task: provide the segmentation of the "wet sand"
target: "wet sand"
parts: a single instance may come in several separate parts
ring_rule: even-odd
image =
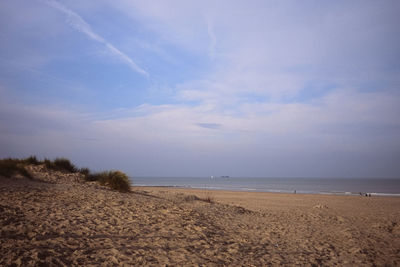
[[[285,194],[193,190],[172,188],[134,187],[132,193],[119,193],[93,183],[85,183],[78,174],[67,175],[56,172],[47,173],[42,170],[35,169],[35,180],[20,178],[0,178],[0,265],[30,266],[35,265],[66,266],[77,265],[116,266],[120,265],[151,266],[245,266],[292,265],[313,266],[324,265],[357,266],[396,266],[400,265],[400,198]]]

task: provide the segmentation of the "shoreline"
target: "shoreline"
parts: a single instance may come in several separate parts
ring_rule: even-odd
[[[286,190],[272,190],[266,191],[255,189],[233,189],[210,187],[191,187],[187,186],[153,185],[133,185],[132,188],[168,188],[172,189],[193,190],[218,191],[238,192],[249,193],[256,193],[279,194],[286,194],[291,195],[289,194],[310,195],[318,195],[341,196],[349,196],[368,197],[364,194],[370,194],[369,198],[370,197],[391,197],[396,198],[400,197],[400,193],[389,193],[367,192],[329,192],[323,191],[319,192],[315,191],[308,191],[296,190],[292,191]]]
[[[193,195],[202,198],[210,198],[217,203],[243,207],[251,210],[258,211],[271,209],[278,209],[283,208],[292,210],[299,209],[305,212],[319,207],[328,208],[338,214],[341,212],[351,214],[351,211],[361,207],[367,211],[370,207],[374,206],[376,212],[380,209],[389,211],[394,204],[400,216],[400,197],[368,197],[357,195],[342,195],[320,194],[300,194],[288,193],[266,192],[251,192],[241,191],[219,190],[196,189],[192,188],[164,187],[150,187],[134,186],[133,190],[142,190],[155,195],[172,195],[176,194]]]

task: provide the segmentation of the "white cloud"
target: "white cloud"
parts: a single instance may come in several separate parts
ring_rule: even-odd
[[[98,169],[107,168],[120,168],[135,175],[207,175],[210,168],[223,174],[227,167],[230,174],[238,175],[355,176],[395,176],[400,170],[389,164],[400,149],[400,124],[396,117],[400,112],[398,95],[388,95],[380,93],[361,93],[354,90],[346,90],[338,92],[333,92],[311,104],[275,103],[239,104],[236,108],[241,112],[240,116],[229,115],[204,105],[191,106],[185,105],[143,105],[131,110],[119,111],[119,118],[104,119],[96,115],[52,107],[26,107],[16,104],[6,104],[2,101],[0,110],[1,124],[0,144],[9,154],[0,156],[36,154],[40,156],[67,156],[79,164]],[[382,173],[382,166],[386,166],[386,171]],[[116,166],[116,162],[124,164]],[[284,168],[284,164],[292,166]]]
[[[314,150],[319,146],[331,149],[348,149],[339,141],[345,139],[356,144],[359,140],[363,141],[354,148],[358,152],[369,151],[372,146],[385,144],[382,148],[391,149],[390,144],[397,136],[400,123],[393,119],[393,115],[400,111],[397,104],[400,100],[398,96],[389,96],[379,93],[359,93],[355,91],[343,91],[341,92],[334,92],[311,105],[302,103],[292,104],[276,103],[240,104],[235,108],[242,114],[238,116],[233,116],[202,105],[192,106],[179,105],[155,106],[147,105],[133,111],[138,115],[114,120],[98,121],[97,124],[109,129],[117,129],[118,133],[127,137],[132,136],[143,138],[148,141],[159,142],[166,140],[172,144],[195,143],[199,140],[206,140],[210,141],[207,147],[211,150],[213,145],[229,146],[237,142],[242,144],[263,143],[263,138],[268,137],[271,143],[289,150],[294,144],[286,141],[291,139],[298,140],[311,138],[315,143]],[[211,131],[205,127],[196,127],[200,125],[219,125]],[[307,150],[307,144],[299,143],[295,145]],[[380,130],[380,134],[370,133],[373,129]],[[332,143],[325,143],[326,138],[330,139]],[[390,135],[390,139],[384,140]]]

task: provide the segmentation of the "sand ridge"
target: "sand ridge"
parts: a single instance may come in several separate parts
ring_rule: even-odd
[[[358,265],[369,266],[386,264],[395,266],[400,264],[400,210],[400,198],[374,198],[253,193],[244,193],[220,191],[186,190],[167,188],[134,188],[132,193],[119,193],[93,183],[84,183],[78,174],[67,176],[58,172],[46,173],[42,170],[35,169],[35,180],[20,178],[0,178],[0,265],[10,266],[45,265],[56,266],[89,265],[118,266],[122,265],[147,266],[240,266],[299,265],[309,266],[328,265]]]

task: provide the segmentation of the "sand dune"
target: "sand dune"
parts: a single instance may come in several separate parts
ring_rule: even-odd
[[[300,265],[305,266],[334,265],[347,266],[400,265],[400,198],[308,195],[295,195],[217,191],[189,190],[166,188],[133,188],[133,193],[119,193],[93,183],[84,183],[78,174],[67,175],[57,172],[45,172],[36,168],[34,180],[19,178],[0,178],[0,265],[30,266],[35,265],[97,265],[110,266],[114,265],[159,266],[175,265],[196,266],[233,266]]]

